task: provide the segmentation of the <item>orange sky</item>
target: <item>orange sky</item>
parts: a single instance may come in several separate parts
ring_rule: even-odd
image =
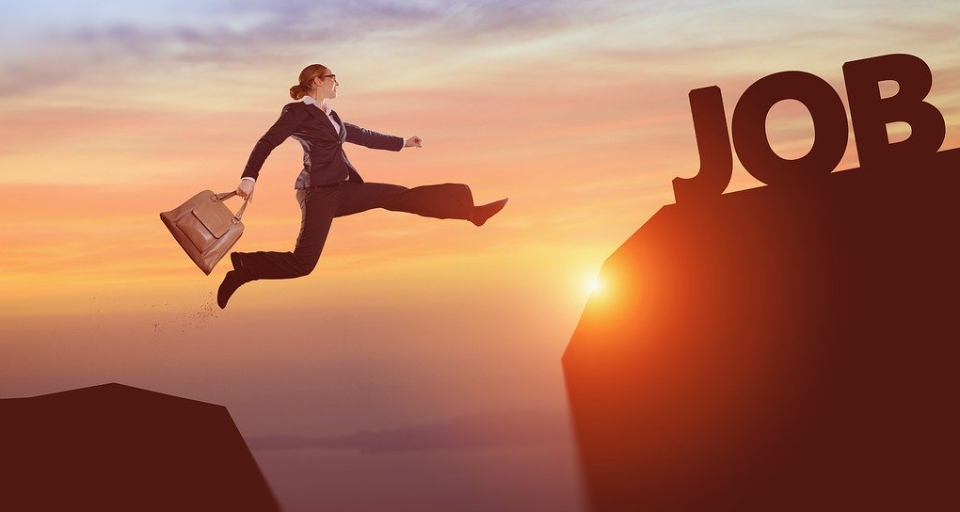
[[[244,435],[319,435],[385,428],[481,411],[565,407],[559,361],[588,295],[587,283],[611,252],[672,196],[671,179],[692,176],[699,166],[687,94],[693,88],[720,85],[729,117],[743,89],[766,74],[797,68],[825,78],[844,98],[841,65],[850,60],[892,53],[916,54],[934,70],[933,102],[947,117],[947,149],[960,146],[960,70],[956,58],[960,9],[955,2],[848,2],[841,9],[825,2],[523,3],[326,3],[172,0],[131,5],[95,3],[87,9],[49,0],[3,9],[0,60],[0,188],[0,396],[24,396],[114,381],[227,405]],[[510,196],[508,207],[484,227],[380,211],[336,220],[316,273],[303,279],[254,283],[241,289],[224,312],[212,303],[227,263],[206,277],[190,263],[156,217],[202,189],[234,189],[252,146],[276,118],[300,69],[314,61],[331,66],[342,83],[334,106],[345,120],[380,132],[425,138],[424,149],[391,153],[348,147],[349,156],[366,180],[412,185],[446,182],[468,182],[480,202]],[[271,154],[262,172],[237,250],[290,250],[300,227],[293,186],[300,167],[301,147],[289,140]],[[812,124],[802,106],[779,104],[768,119],[771,142],[785,156],[800,157],[812,144]],[[736,163],[730,190],[760,185]],[[852,134],[842,169],[858,165]]]

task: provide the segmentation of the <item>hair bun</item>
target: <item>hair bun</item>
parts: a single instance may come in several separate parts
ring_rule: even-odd
[[[294,100],[298,100],[302,99],[305,94],[304,88],[299,84],[290,87],[290,95]]]

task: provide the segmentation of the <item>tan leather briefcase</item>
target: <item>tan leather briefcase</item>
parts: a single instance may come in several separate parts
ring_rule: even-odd
[[[218,194],[206,189],[171,211],[161,213],[160,218],[187,254],[204,273],[209,275],[215,266],[239,239],[244,229],[241,219],[247,204],[246,199],[237,213],[233,213],[222,201],[236,195],[236,191]]]

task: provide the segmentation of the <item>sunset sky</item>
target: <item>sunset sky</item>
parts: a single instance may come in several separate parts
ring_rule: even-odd
[[[723,92],[728,120],[744,88],[766,75],[784,70],[805,70],[829,81],[847,104],[841,69],[843,62],[892,53],[916,54],[932,68],[935,83],[928,98],[947,118],[946,148],[960,147],[960,2],[812,1],[573,2],[569,1],[340,2],[289,0],[94,2],[34,0],[0,5],[0,397],[24,397],[113,381],[227,406],[286,510],[378,510],[403,501],[423,510],[451,510],[451,503],[469,503],[458,510],[576,510],[575,452],[567,437],[561,356],[604,259],[663,205],[673,203],[672,178],[694,176],[699,166],[687,93],[716,84]],[[479,202],[510,197],[508,207],[481,229],[462,221],[443,221],[379,210],[336,220],[316,272],[299,280],[255,282],[241,289],[224,312],[215,307],[215,291],[230,262],[205,277],[183,253],[157,217],[203,189],[234,190],[254,143],[276,119],[301,68],[316,61],[332,68],[342,85],[333,106],[344,120],[383,133],[424,138],[424,148],[392,153],[351,146],[346,150],[366,181],[413,185],[467,182]],[[465,418],[544,428],[543,442],[529,444],[518,426],[483,449],[467,446],[439,450],[399,449],[396,454],[310,449],[272,450],[264,440],[279,434],[315,438],[443,425]],[[301,167],[301,146],[290,139],[273,152],[262,171],[237,250],[291,250],[299,229],[300,213],[292,187]],[[813,125],[802,105],[784,101],[767,117],[770,143],[783,157],[800,158],[812,145]],[[760,186],[735,160],[731,190]],[[858,166],[852,131],[842,169]]]

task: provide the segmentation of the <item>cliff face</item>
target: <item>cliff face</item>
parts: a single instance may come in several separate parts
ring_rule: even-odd
[[[723,195],[713,200],[664,206],[607,260],[600,275],[605,288],[590,299],[562,360],[589,501],[598,510],[960,510],[960,497],[951,488],[960,446],[955,402],[960,388],[960,327],[957,323],[960,286],[960,150],[952,150],[909,168],[872,172],[858,169],[833,173],[821,182],[801,187],[764,187]]]
[[[276,511],[280,508],[227,410],[223,407],[116,384],[98,386],[29,398],[0,399],[0,510],[35,511],[95,510],[100,511]]]

